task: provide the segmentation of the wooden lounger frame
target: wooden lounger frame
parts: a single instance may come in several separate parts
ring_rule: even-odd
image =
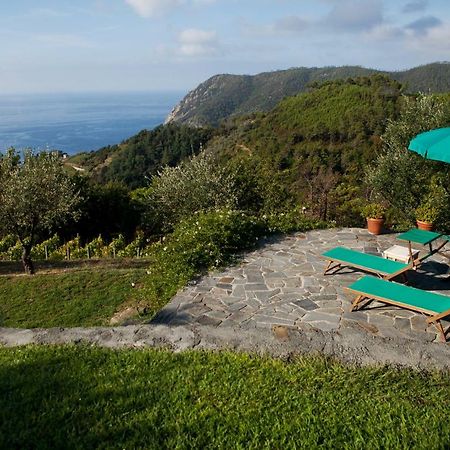
[[[381,272],[378,270],[372,269],[366,266],[351,263],[351,264],[347,261],[336,259],[329,260],[329,261],[324,271],[324,275],[337,273],[341,268],[346,267],[355,268],[367,272],[372,273],[378,276],[383,279],[388,280],[392,280],[398,276],[402,275],[403,280],[407,283],[406,271],[414,269],[414,264],[412,263],[401,269],[396,272],[392,273]],[[337,263],[333,266],[332,265],[333,263]]]
[[[362,309],[373,301],[379,301],[383,303],[390,304],[416,312],[419,312],[428,316],[426,320],[428,325],[433,323],[436,327],[440,335],[442,342],[447,342],[446,334],[450,329],[450,325],[445,331],[440,319],[450,315],[450,309],[438,314],[434,311],[429,310],[411,305],[407,303],[391,300],[384,297],[371,294],[371,295],[348,287],[344,288],[347,290],[357,294],[357,295],[353,302],[350,311]],[[361,305],[364,300],[368,300],[365,304]]]
[[[406,274],[408,270],[414,269],[413,264],[409,264],[408,267],[401,269],[396,272],[387,274],[388,273],[382,273],[378,270],[375,270],[368,267],[356,264],[350,264],[345,261],[341,261],[334,259],[329,261],[323,273],[325,275],[331,275],[339,271],[344,267],[353,267],[357,269],[372,273],[378,276],[384,280],[392,280],[400,275],[404,276],[403,277],[404,281],[407,281]],[[333,266],[330,266],[334,262],[337,263]]]

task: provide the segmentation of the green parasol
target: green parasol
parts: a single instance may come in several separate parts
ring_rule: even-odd
[[[417,153],[428,159],[450,163],[450,128],[439,128],[419,134],[410,142],[408,149]]]

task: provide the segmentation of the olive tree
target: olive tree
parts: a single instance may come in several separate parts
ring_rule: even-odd
[[[43,153],[35,154],[30,150],[25,151],[22,158],[13,150],[9,150],[6,154],[0,157],[0,233],[10,233],[16,235],[22,247],[22,262],[26,273],[34,274],[34,267],[31,258],[31,250],[37,239],[41,238],[47,232],[51,231],[55,226],[63,224],[68,218],[76,218],[77,214],[78,193],[73,182],[64,170],[60,158],[55,153]]]
[[[233,208],[237,205],[236,173],[219,164],[214,155],[204,152],[185,161],[174,167],[165,166],[152,180],[151,184],[146,193],[147,201],[147,216],[153,216],[150,220],[160,222],[164,231],[170,230],[176,223],[198,211],[203,211],[225,207]]]

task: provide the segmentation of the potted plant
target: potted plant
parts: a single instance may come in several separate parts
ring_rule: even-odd
[[[415,215],[418,228],[423,230],[432,231],[434,222],[436,221],[440,214],[440,210],[436,205],[432,203],[431,199],[429,198],[417,207],[415,211]]]
[[[370,203],[362,208],[362,215],[367,221],[367,225],[368,231],[372,234],[377,235],[381,234],[383,227],[385,219],[386,210],[385,206],[379,203]]]
[[[422,201],[416,209],[415,214],[418,228],[429,231],[433,230],[433,225],[437,222],[443,212],[448,206],[448,199],[449,201],[448,193],[442,185],[437,177],[432,177],[428,192],[423,198]]]

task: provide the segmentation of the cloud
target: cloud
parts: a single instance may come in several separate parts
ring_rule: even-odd
[[[408,31],[407,39],[404,40],[405,46],[409,51],[413,51],[418,55],[426,55],[427,61],[443,61],[448,60],[448,55],[450,51],[450,23],[443,23],[435,27],[428,29],[426,33],[421,34]]]
[[[409,55],[416,55],[417,57],[415,64],[433,61],[441,61],[448,60],[448,55],[450,52],[450,23],[441,21],[435,18],[432,19],[425,17],[403,27],[389,24],[383,24],[376,27],[363,35],[368,45],[376,41],[388,46],[390,52],[395,47],[403,51],[405,57]]]
[[[181,31],[178,37],[179,43],[179,49],[178,53],[182,56],[186,57],[190,57],[213,56],[218,54],[220,50],[220,46],[218,40],[216,31],[210,31],[192,28]]]
[[[431,28],[423,39],[424,45],[428,47],[431,51],[435,51],[437,52],[441,51],[444,56],[440,56],[439,59],[443,59],[448,60],[448,52],[450,52],[450,23],[442,23],[441,25]]]
[[[299,35],[303,33],[307,30],[314,27],[316,24],[313,20],[296,15],[289,15],[277,19],[271,23],[259,24],[252,23],[245,19],[240,22],[241,31],[243,35],[257,37],[274,37],[289,34],[295,34]]]
[[[185,1],[181,0],[125,0],[127,4],[131,6],[139,15],[146,18],[161,14],[169,10],[177,7],[181,5]]]
[[[324,20],[323,25],[336,29],[350,31],[357,31],[370,30],[383,22],[383,17],[382,13],[383,9],[383,5],[382,0],[343,0],[338,2],[332,2],[333,8]]]
[[[189,5],[200,6],[209,5],[214,3],[218,0],[124,0],[130,6],[142,17],[147,18],[160,15],[168,12],[174,9],[183,5]]]
[[[416,1],[411,1],[404,5],[403,9],[401,10],[405,13],[410,13],[421,12],[425,11],[428,5],[428,0],[414,0]]]
[[[433,16],[427,16],[419,19],[409,24],[405,27],[407,30],[411,30],[414,33],[419,35],[427,33],[430,29],[437,27],[442,24],[441,20]]]
[[[308,21],[298,16],[286,16],[276,21],[272,26],[273,31],[278,32],[278,31],[285,32],[295,32],[293,33],[303,32],[309,25]]]
[[[266,36],[286,34],[302,34],[306,31],[310,32],[310,36],[322,36],[330,34],[336,35],[336,33],[350,33],[367,32],[380,26],[384,23],[383,16],[383,0],[319,0],[323,3],[329,5],[329,12],[319,17],[304,17],[297,15],[290,15],[282,17],[268,24],[259,25],[244,23],[242,27],[247,34]]]
[[[396,26],[388,24],[380,24],[367,32],[363,35],[370,40],[380,41],[399,40],[406,36],[405,30],[401,27]]]

